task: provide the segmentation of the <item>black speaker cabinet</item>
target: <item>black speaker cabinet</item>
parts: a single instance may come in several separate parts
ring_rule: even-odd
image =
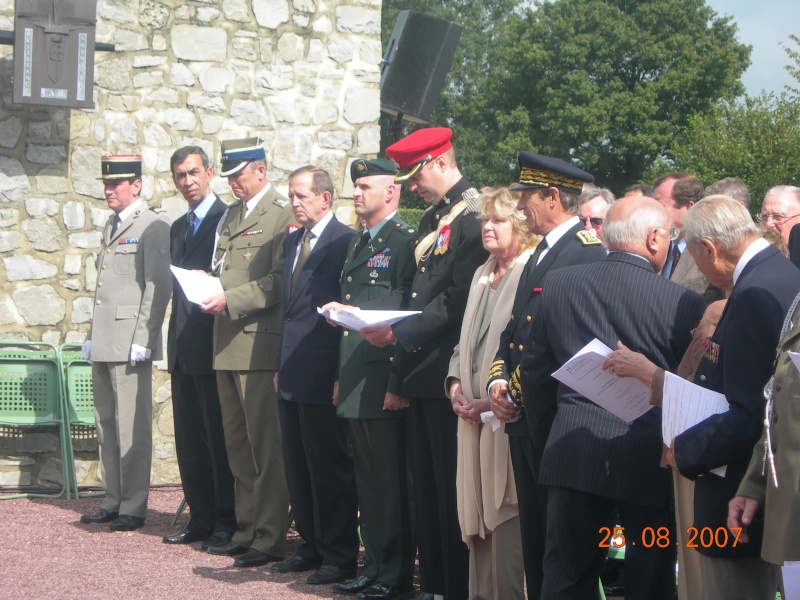
[[[429,121],[449,69],[463,28],[459,25],[445,20],[408,10],[403,10],[399,14],[391,37],[387,45],[383,61],[380,84],[381,92],[381,110],[391,114],[402,114],[404,118],[417,123],[425,123]]]

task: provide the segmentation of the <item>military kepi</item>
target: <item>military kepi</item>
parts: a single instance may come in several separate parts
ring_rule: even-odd
[[[257,137],[234,140],[221,141],[222,155],[222,163],[220,176],[227,177],[237,174],[246,167],[246,165],[255,160],[265,160],[266,156],[261,139]]]
[[[452,130],[448,128],[424,128],[416,131],[387,148],[386,155],[396,163],[399,169],[395,181],[399,183],[405,181],[416,174],[426,163],[452,148],[451,140],[452,136]]]
[[[350,168],[350,173],[353,184],[358,178],[379,175],[397,175],[397,166],[390,160],[382,158],[370,159],[372,160],[362,159],[357,159],[352,162]]]
[[[141,154],[115,154],[101,157],[101,164],[102,180],[108,180],[141,179]]]
[[[510,189],[515,190],[534,188],[545,188],[554,187],[562,191],[578,194],[582,193],[583,185],[587,183],[593,183],[594,177],[590,174],[560,159],[537,154],[525,151],[520,151],[518,157],[518,171],[516,180]]]

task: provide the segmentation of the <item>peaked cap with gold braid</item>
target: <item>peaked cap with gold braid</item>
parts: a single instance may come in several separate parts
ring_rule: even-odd
[[[533,188],[546,188],[553,187],[566,192],[580,194],[585,183],[593,183],[594,177],[590,174],[560,159],[532,153],[525,151],[520,151],[518,157],[518,171],[515,183],[511,186],[510,190],[519,190]]]

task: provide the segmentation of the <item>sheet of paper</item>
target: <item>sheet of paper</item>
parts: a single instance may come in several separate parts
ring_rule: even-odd
[[[788,351],[787,353],[791,359],[793,363],[798,370],[800,370],[800,353],[796,352]]]
[[[179,283],[184,293],[189,301],[196,304],[200,304],[209,298],[224,291],[219,279],[202,272],[194,271],[181,268],[174,266],[170,266],[171,271]]]
[[[604,371],[600,368],[612,350],[595,338],[551,376],[607,410],[624,421],[631,422],[640,417],[653,407],[649,403],[649,388],[635,378],[622,378],[608,370]]]
[[[800,600],[800,562],[787,562],[782,567],[782,573],[784,586],[785,596],[784,600]]]
[[[669,446],[676,436],[713,415],[725,412],[729,409],[729,405],[723,394],[702,387],[666,371],[664,380],[662,410],[662,435],[665,444]],[[726,465],[712,470],[714,474],[724,477],[726,472]]]
[[[409,316],[420,314],[421,311],[400,311],[378,310],[363,310],[359,309],[338,311],[328,310],[324,311],[318,307],[317,311],[326,318],[349,329],[357,331],[364,327],[381,324],[386,324],[390,325],[399,321]]]

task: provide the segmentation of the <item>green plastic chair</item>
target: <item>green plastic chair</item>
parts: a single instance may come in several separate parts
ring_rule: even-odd
[[[46,426],[56,426],[58,431],[62,471],[62,487],[58,493],[52,494],[33,492],[11,493],[0,497],[4,499],[31,497],[70,497],[70,485],[74,478],[70,452],[71,447],[68,430],[64,417],[65,407],[62,390],[61,369],[58,351],[54,345],[44,342],[0,342],[0,424],[16,428]]]
[[[83,358],[80,345],[67,343],[60,347],[60,358],[63,369],[63,381],[66,405],[66,425],[69,442],[69,464],[73,466],[71,473],[71,485],[75,498],[102,496],[106,492],[81,493],[78,487],[78,483],[74,471],[74,448],[72,442],[72,426],[95,427],[92,370],[91,364]]]

